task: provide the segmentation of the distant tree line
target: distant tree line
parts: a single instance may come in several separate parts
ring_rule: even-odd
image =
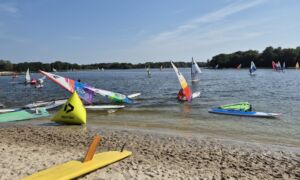
[[[166,62],[149,62],[136,64],[128,63],[116,63],[118,62],[110,63],[99,63],[84,65],[73,64],[65,62],[57,61],[53,63],[30,62],[19,63],[17,64],[12,64],[10,61],[4,60],[0,60],[0,71],[6,71],[25,72],[29,67],[31,72],[32,71],[37,71],[40,69],[46,71],[53,71],[54,68],[58,71],[82,70],[95,70],[99,68],[100,69],[104,68],[105,69],[132,69],[149,68],[147,67],[154,68],[167,68],[171,67],[170,61]],[[191,62],[175,62],[176,66],[181,67],[189,67],[191,66]],[[202,62],[198,64],[205,67],[206,63]]]
[[[242,64],[242,67],[250,67],[251,60],[255,63],[257,67],[270,68],[272,67],[272,61],[278,62],[278,60],[281,64],[285,62],[286,67],[294,67],[298,60],[300,64],[300,47],[294,48],[287,48],[283,49],[280,47],[276,48],[270,47],[268,47],[260,53],[258,51],[254,50],[243,51],[239,51],[229,54],[220,54],[215,56],[210,60],[207,62],[209,67],[215,67],[217,64],[219,68],[234,68],[238,66],[240,64]]]
[[[280,47],[276,48],[268,47],[260,53],[256,50],[240,51],[235,52],[230,54],[221,54],[214,56],[211,60],[207,60],[207,62],[198,62],[200,67],[209,67],[213,68],[217,65],[221,68],[234,68],[241,64],[242,64],[242,68],[245,67],[249,67],[251,61],[254,61],[257,67],[271,68],[272,61],[284,63],[285,61],[286,67],[294,67],[298,60],[300,64],[300,47],[294,48],[287,48],[283,49]],[[31,71],[38,71],[39,69],[47,71],[52,71],[54,68],[58,71],[83,70],[103,69],[127,69],[154,68],[170,68],[171,66],[170,61],[162,62],[150,62],[134,64],[130,63],[98,63],[83,65],[74,64],[65,62],[57,61],[52,63],[32,62],[26,62],[22,63],[14,64],[7,60],[0,60],[0,71],[8,71],[23,72],[30,68]],[[191,62],[185,62],[174,62],[177,67],[191,67]]]

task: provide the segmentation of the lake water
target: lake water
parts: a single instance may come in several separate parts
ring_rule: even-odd
[[[300,71],[294,70],[287,70],[283,73],[274,72],[271,70],[258,70],[256,76],[252,77],[248,75],[248,70],[210,70],[204,69],[198,84],[191,84],[192,91],[201,91],[201,97],[193,100],[191,103],[181,103],[177,101],[176,96],[180,87],[176,75],[172,69],[164,69],[161,71],[155,69],[151,69],[152,77],[148,78],[145,69],[137,70],[115,70],[76,72],[58,72],[57,74],[71,78],[76,79],[80,78],[82,82],[90,84],[96,87],[126,94],[130,94],[138,92],[143,93],[133,105],[126,105],[126,108],[110,114],[106,112],[87,112],[89,126],[124,126],[142,129],[151,129],[161,131],[171,131],[177,133],[192,133],[233,139],[238,140],[260,142],[292,146],[300,146]],[[8,107],[15,107],[24,105],[39,100],[46,100],[67,98],[70,94],[57,85],[46,79],[44,88],[38,89],[21,84],[13,83],[11,77],[0,77],[0,103],[4,104]],[[281,117],[277,119],[251,118],[247,117],[238,117],[212,114],[208,113],[208,109],[224,104],[241,102],[248,101],[253,105],[253,109],[257,111],[268,112],[277,112],[282,113]],[[180,70],[190,83],[190,69],[180,69]],[[33,77],[41,77],[41,74],[32,74]],[[24,77],[20,76],[18,81],[22,81]]]

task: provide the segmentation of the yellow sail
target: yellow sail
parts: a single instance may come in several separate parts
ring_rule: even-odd
[[[86,124],[86,110],[76,91],[74,91],[74,92],[72,95],[65,104],[59,111],[52,119],[52,121],[64,123],[69,124]]]

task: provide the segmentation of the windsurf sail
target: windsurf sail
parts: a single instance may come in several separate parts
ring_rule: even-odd
[[[283,62],[282,69],[283,71],[286,67],[285,62]]]
[[[95,93],[105,97],[111,101],[121,103],[131,103],[134,101],[133,100],[125,95],[118,93],[113,92],[92,87],[92,86],[67,78],[56,75],[51,73],[45,72],[40,70],[40,72],[48,78],[55,83],[59,85],[71,93],[75,93],[73,92],[76,91],[80,97],[80,98],[89,103],[92,103],[92,98]]]
[[[162,71],[163,67],[163,65],[160,66],[160,71]]]
[[[146,69],[148,77],[149,78],[151,78],[150,66]]]
[[[239,64],[237,67],[237,69],[240,69],[242,66],[242,64]]]
[[[198,74],[202,73],[201,70],[198,65],[196,61],[192,58],[191,67],[191,75],[192,81],[197,81],[199,80],[198,75]]]
[[[57,71],[54,67],[52,70],[53,72],[57,72]]]
[[[297,62],[295,68],[295,69],[299,69],[299,62]]]
[[[25,82],[28,83],[32,82],[31,81],[30,73],[29,72],[29,67],[26,72],[25,78]]]
[[[234,110],[247,111],[251,111],[252,107],[251,109],[251,104],[247,102],[240,102],[242,103],[231,104],[223,105],[217,108],[219,108],[219,109]]]
[[[250,70],[249,68],[250,74],[252,74],[256,71],[256,67],[253,61],[251,61]]]
[[[176,74],[184,94],[187,100],[187,101],[191,101],[192,97],[192,92],[190,88],[187,83],[187,82],[184,77],[179,71],[175,65],[174,65],[172,61],[171,60],[171,64]]]
[[[281,66],[280,62],[278,61],[276,65],[276,70],[281,70],[282,69]]]
[[[272,68],[275,72],[277,68],[276,69],[276,64],[273,60],[272,63]]]
[[[218,63],[215,67],[215,69],[218,69],[219,67]]]

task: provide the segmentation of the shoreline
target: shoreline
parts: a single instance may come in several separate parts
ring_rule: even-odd
[[[0,179],[18,179],[33,173],[70,160],[83,158],[84,154],[93,135],[98,134],[102,137],[101,145],[97,148],[97,152],[120,149],[122,145],[126,142],[125,149],[133,152],[132,156],[121,161],[90,173],[80,179],[178,179],[196,178],[219,179],[225,178],[252,179],[271,179],[275,178],[288,179],[295,179],[300,178],[300,152],[291,150],[285,147],[252,143],[233,141],[226,139],[217,139],[213,137],[197,136],[190,134],[180,135],[167,132],[158,132],[139,130],[127,128],[92,127],[72,126],[55,126],[47,125],[39,126],[27,124],[4,124],[0,126],[1,151],[0,156],[3,161],[0,170]]]

